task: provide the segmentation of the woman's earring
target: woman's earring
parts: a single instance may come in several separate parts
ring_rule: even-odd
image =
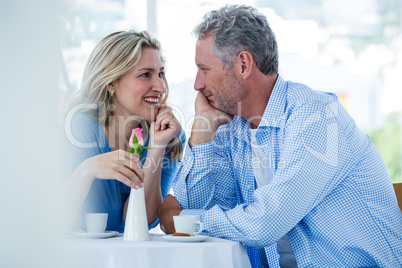
[[[114,111],[115,108],[113,104],[112,103],[112,99],[114,92],[115,91],[109,91],[110,93],[110,97],[108,98],[108,102],[107,109],[111,111]]]

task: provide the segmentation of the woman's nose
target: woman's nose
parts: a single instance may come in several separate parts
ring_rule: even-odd
[[[166,91],[166,83],[164,79],[159,77],[158,78],[154,80],[156,80],[153,85],[152,90],[157,92],[161,94],[164,94]]]

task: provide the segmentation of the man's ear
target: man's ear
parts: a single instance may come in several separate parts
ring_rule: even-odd
[[[251,74],[253,67],[254,62],[253,57],[250,52],[246,51],[242,51],[238,54],[237,61],[239,67],[238,70],[240,71],[240,75],[242,78],[243,79],[247,79]]]

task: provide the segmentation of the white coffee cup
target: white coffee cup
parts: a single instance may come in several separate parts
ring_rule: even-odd
[[[85,220],[87,233],[104,233],[107,225],[108,213],[86,213],[85,216]]]
[[[192,236],[201,233],[203,230],[203,223],[199,221],[199,220],[198,216],[184,215],[182,216],[173,216],[174,224],[175,229],[176,233],[184,233],[192,235]],[[199,225],[199,229],[197,232],[195,231],[197,226],[198,225]]]

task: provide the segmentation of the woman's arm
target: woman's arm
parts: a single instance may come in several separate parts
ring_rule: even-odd
[[[147,150],[147,157],[143,165],[143,171],[145,175],[145,180],[143,185],[145,194],[146,208],[147,212],[148,224],[152,223],[159,217],[158,210],[163,201],[161,186],[161,178],[163,159],[166,151],[166,147],[170,140],[180,132],[181,128],[180,123],[175,118],[170,108],[166,104],[162,104],[159,109],[155,122],[151,122],[149,136],[149,147],[153,149]],[[125,216],[128,202],[128,199],[125,206],[124,214]]]
[[[101,154],[88,158],[80,164],[69,178],[65,181],[64,185],[63,194],[66,196],[62,199],[66,201],[66,209],[68,213],[68,227],[72,224],[79,213],[80,209],[84,202],[88,194],[92,184],[95,178],[100,179],[115,179],[133,188],[140,187],[144,179],[144,172],[142,171],[140,162],[138,157],[123,150],[118,150],[109,153]]]
[[[144,188],[146,205],[148,224],[150,224],[154,221],[159,217],[157,211],[159,207],[162,203],[161,178],[162,163],[165,152],[164,148],[160,149],[156,149],[148,150],[146,159],[143,166],[143,171],[145,175]],[[151,144],[149,148],[153,148]]]

